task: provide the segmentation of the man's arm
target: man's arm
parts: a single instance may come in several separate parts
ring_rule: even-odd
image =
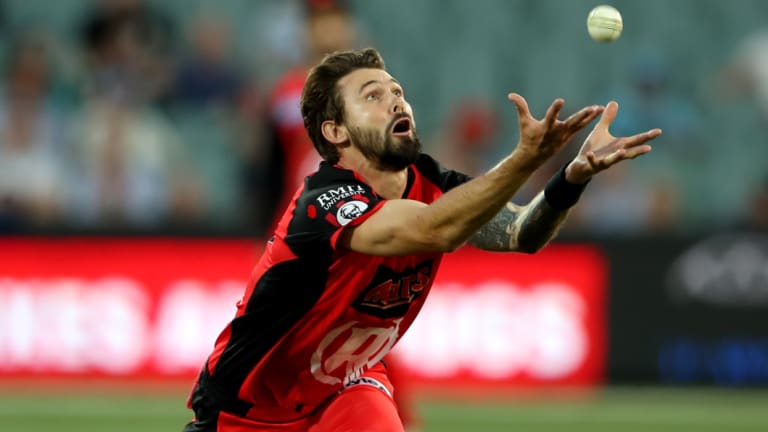
[[[430,205],[408,200],[389,200],[373,215],[357,227],[342,232],[338,240],[343,247],[369,255],[403,255],[453,250],[465,242],[502,211],[517,190],[536,168],[558,150],[579,130],[603,111],[601,119],[587,138],[576,158],[553,178],[543,192],[543,199],[532,202],[524,213],[516,212],[514,225],[503,221],[512,221],[512,215],[500,216],[503,220],[491,230],[491,239],[495,235],[497,243],[505,238],[499,233],[515,230],[516,250],[542,247],[554,235],[571,206],[576,202],[584,186],[593,175],[623,160],[632,159],[652,150],[646,143],[660,135],[662,130],[654,129],[629,137],[614,137],[607,129],[617,114],[618,104],[610,102],[605,109],[595,107],[585,108],[564,121],[555,120],[562,105],[561,99],[552,105],[542,121],[532,118],[523,98],[514,94],[509,97],[516,104],[520,118],[521,138],[515,151],[488,173],[451,190]],[[545,204],[556,210],[548,211]]]
[[[551,206],[544,197],[544,193],[539,193],[527,206],[519,206],[510,202],[492,219],[470,238],[469,243],[481,249],[491,251],[515,251],[527,253],[533,253],[541,249],[555,236],[568,214],[570,209],[557,209]]]
[[[535,169],[536,165],[530,165],[527,158],[515,152],[491,171],[457,187],[452,189],[430,204],[404,199],[387,200],[379,210],[358,226],[341,232],[338,242],[344,247],[362,253],[379,256],[404,255],[450,251],[461,245],[476,231],[494,217]]]
[[[559,171],[548,183],[544,191],[540,193],[528,204],[524,206],[518,206],[510,202],[501,211],[470,238],[470,243],[481,249],[492,251],[515,251],[527,253],[532,253],[536,252],[546,245],[556,234],[564,222],[571,208],[577,201],[586,186],[586,182],[579,184],[568,180],[567,168]]]
[[[354,251],[371,255],[388,256],[451,251],[464,243],[503,208],[519,188],[540,165],[561,148],[577,132],[599,115],[604,110],[597,106],[587,107],[572,115],[564,121],[557,120],[557,116],[563,105],[563,100],[556,100],[550,107],[543,120],[537,120],[532,117],[524,100],[519,95],[511,95],[510,99],[515,102],[518,109],[520,124],[520,140],[515,151],[487,173],[448,191],[430,205],[410,200],[389,200],[367,219],[354,228],[343,230],[338,237],[338,244]]]
[[[530,253],[538,251],[552,239],[565,220],[570,208],[576,203],[586,184],[594,175],[621,161],[635,158],[651,151],[651,147],[646,143],[660,135],[662,130],[654,129],[629,137],[615,137],[607,130],[617,114],[618,106],[615,102],[609,102],[600,121],[587,138],[576,158],[550,180],[543,192],[538,194],[528,205],[520,207],[510,203],[470,238],[470,243],[482,249],[494,251],[516,251]]]

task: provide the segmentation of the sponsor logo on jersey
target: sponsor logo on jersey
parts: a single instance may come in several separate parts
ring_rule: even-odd
[[[351,385],[361,378],[364,371],[377,363],[387,354],[400,337],[399,326],[402,319],[392,320],[388,327],[368,327],[357,321],[348,322],[330,331],[321,342],[312,355],[310,367],[312,375],[320,382],[331,385]]]
[[[401,317],[405,315],[411,303],[417,298],[424,294],[425,290],[430,286],[432,279],[433,260],[429,260],[418,265],[413,268],[407,268],[399,273],[385,266],[379,266],[372,280],[352,305],[358,311],[382,318],[388,318]]]
[[[326,211],[330,209],[339,202],[348,198],[354,197],[356,199],[361,199],[354,196],[358,195],[361,197],[365,195],[366,191],[362,185],[358,184],[353,185],[346,185],[331,189],[318,196],[316,200],[321,207]]]
[[[362,201],[355,200],[343,204],[339,209],[337,213],[337,220],[340,225],[343,226],[362,215],[364,211],[368,208],[368,204]]]

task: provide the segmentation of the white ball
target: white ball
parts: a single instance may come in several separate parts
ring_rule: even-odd
[[[621,34],[623,27],[623,23],[621,15],[617,9],[608,5],[600,5],[591,10],[587,18],[587,27],[590,37],[594,40],[600,42],[609,42],[617,39]]]

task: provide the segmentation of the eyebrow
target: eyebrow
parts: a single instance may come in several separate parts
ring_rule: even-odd
[[[369,85],[381,82],[378,80],[370,80],[361,85],[361,86],[358,92],[358,94],[362,93],[365,88]],[[394,78],[390,78],[390,80],[389,81],[394,83],[398,85],[400,85],[400,83]]]

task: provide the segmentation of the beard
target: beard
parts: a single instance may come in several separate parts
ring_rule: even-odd
[[[421,144],[414,128],[410,131],[412,135],[395,137],[390,132],[395,121],[402,117],[395,117],[388,124],[383,134],[378,129],[352,127],[348,128],[351,143],[358,148],[365,157],[372,162],[377,169],[384,171],[400,171],[416,161],[421,151]]]

